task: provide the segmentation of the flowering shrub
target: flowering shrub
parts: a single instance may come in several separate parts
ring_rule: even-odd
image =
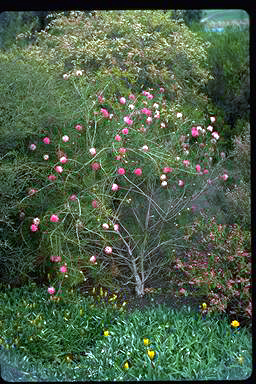
[[[211,162],[205,155],[208,151],[214,156],[219,156],[216,146],[219,135],[216,131],[213,139],[212,130],[206,129],[210,122],[214,125],[213,115],[198,125],[192,125],[185,115],[177,116],[176,110],[172,118],[175,122],[175,131],[170,134],[170,145],[164,148],[165,134],[162,130],[162,117],[166,121],[165,115],[166,101],[163,96],[164,90],[159,91],[151,89],[131,98],[127,93],[124,97],[110,99],[112,113],[103,112],[98,98],[98,109],[93,111],[94,123],[90,116],[85,129],[77,130],[77,126],[84,128],[84,122],[72,124],[63,130],[43,136],[33,153],[43,152],[38,156],[42,159],[47,148],[49,173],[53,171],[51,181],[60,201],[58,206],[54,204],[40,219],[40,229],[44,234],[44,245],[53,255],[59,255],[64,265],[54,266],[49,259],[48,266],[54,271],[49,273],[52,287],[57,284],[55,279],[60,279],[57,295],[61,292],[61,286],[75,285],[91,276],[106,286],[115,287],[134,284],[137,295],[143,295],[146,281],[154,279],[166,265],[170,258],[165,251],[171,243],[176,244],[180,238],[177,232],[170,223],[186,209],[185,223],[188,218],[189,204],[214,183],[226,182],[217,167],[212,167]],[[58,151],[51,152],[47,146],[58,144]],[[146,127],[148,117],[151,113],[152,119],[151,124]],[[101,94],[100,102],[109,100]],[[132,104],[124,103],[124,100],[132,99]],[[80,151],[86,147],[91,149]],[[63,157],[69,161],[63,162]],[[135,106],[130,110],[129,105]]]
[[[206,52],[207,44],[187,27],[171,20],[169,16],[162,11],[152,10],[129,10],[125,11],[97,11],[96,19],[88,16],[85,12],[72,13],[68,17],[61,13],[57,14],[53,21],[49,23],[46,29],[37,34],[38,42],[37,46],[31,48],[28,56],[35,59],[48,70],[63,74],[63,79],[68,82],[72,78],[84,78],[86,82],[96,78],[102,81],[104,77],[112,81],[112,88],[111,93],[133,87],[136,92],[140,91],[142,87],[155,87],[161,84],[166,87],[169,96],[173,99],[182,99],[194,89],[198,88],[207,82],[209,75],[203,64],[207,57]],[[25,36],[17,36],[18,41]],[[193,92],[194,101],[197,93]]]
[[[228,225],[217,224],[215,217],[208,219],[198,219],[194,222],[194,226],[188,232],[186,240],[191,241],[192,247],[191,251],[187,253],[188,260],[182,262],[179,258],[176,262],[176,268],[184,272],[187,284],[193,287],[198,287],[199,292],[207,295],[209,302],[209,311],[220,311],[224,312],[228,309],[230,314],[235,314],[244,318],[250,319],[252,315],[251,302],[252,298],[251,285],[251,256],[250,233],[242,229],[237,225],[228,226]],[[195,235],[197,236],[196,240],[201,246],[200,251],[194,244]]]

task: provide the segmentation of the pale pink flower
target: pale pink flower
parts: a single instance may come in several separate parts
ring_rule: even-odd
[[[173,169],[169,167],[164,167],[163,169],[163,173],[169,173],[173,171]]]
[[[201,168],[199,164],[197,164],[196,167],[196,171],[199,172],[200,172]]]
[[[184,181],[180,180],[179,179],[178,184],[180,187],[184,186]]]
[[[72,194],[69,199],[72,201],[76,201],[77,200],[77,196],[74,194]]]
[[[98,206],[98,202],[95,200],[92,201],[92,206],[93,208],[97,208]]]
[[[119,148],[119,153],[123,154],[126,153],[126,148]]]
[[[60,262],[61,260],[61,256],[52,256],[54,255],[50,256],[50,260],[53,262]]]
[[[224,173],[224,175],[219,178],[222,178],[225,182],[228,178],[228,174]]]
[[[144,133],[148,130],[143,126],[145,125],[142,125],[142,127],[140,129],[141,132]]]
[[[100,95],[98,96],[98,100],[100,103],[104,102],[104,97]]]
[[[130,125],[134,122],[127,116],[124,117],[124,122],[128,124],[129,125]]]
[[[114,158],[117,160],[121,160],[121,156],[119,155],[118,155]]]
[[[156,118],[160,118],[160,112],[157,110],[154,116]]]
[[[90,150],[89,151],[92,156],[96,155],[96,149],[94,148],[90,148]]]
[[[123,129],[122,130],[123,135],[124,134],[128,134],[128,130],[129,129],[125,128]]]
[[[46,144],[50,144],[50,139],[47,137],[46,136],[43,140],[44,143]]]
[[[143,151],[146,152],[149,150],[148,146],[146,145],[145,144],[142,148]]]
[[[69,137],[66,135],[65,134],[62,138],[63,143],[64,142],[68,142],[69,141]]]
[[[208,174],[210,172],[206,169],[204,169],[203,172],[203,174]]]
[[[90,262],[93,264],[97,264],[96,261],[96,256],[94,255],[90,257]]]
[[[40,223],[40,219],[37,217],[33,219],[33,224],[37,225],[37,227]]]
[[[112,190],[115,191],[116,191],[120,188],[119,187],[118,185],[114,183],[112,186]]]
[[[147,117],[146,122],[147,124],[151,124],[152,122],[152,118],[151,117]]]
[[[109,229],[109,225],[107,223],[103,223],[102,226],[103,229],[108,230]]]
[[[54,294],[55,292],[55,288],[53,287],[49,287],[48,290],[49,295],[50,294]]]
[[[75,127],[75,128],[77,131],[81,131],[83,128],[83,126],[79,124],[78,123]]]
[[[217,119],[213,116],[211,116],[210,119],[213,124],[216,120]]]
[[[216,132],[212,132],[212,137],[213,135],[214,139],[218,140],[219,138],[219,134]]]
[[[161,87],[159,90],[161,94],[162,93],[164,92],[164,88]]]
[[[38,231],[38,226],[36,224],[32,224],[30,227],[31,231],[34,232]]]
[[[106,247],[105,247],[104,251],[106,252],[104,253],[111,254],[112,252],[112,247],[108,246]]]
[[[188,167],[190,165],[190,161],[188,160],[184,160],[183,163],[185,167]]]
[[[142,174],[142,170],[140,168],[137,168],[134,170],[134,174],[140,176]]]
[[[43,157],[44,160],[48,160],[49,159],[49,155],[47,154],[46,153]]]
[[[221,152],[220,155],[222,159],[224,159],[226,155],[225,156],[225,152]]]
[[[52,174],[48,176],[48,179],[51,181],[55,181],[57,177],[54,175]]]
[[[60,272],[65,273],[67,272],[67,267],[65,265],[60,267]]]
[[[121,141],[122,139],[120,135],[116,135],[115,138],[116,141]]]
[[[119,224],[114,224],[114,225],[113,228],[114,226],[114,231],[119,231]]]
[[[108,111],[106,109],[102,108],[101,107],[101,112],[103,115],[103,116],[107,118],[109,115]]]
[[[119,168],[118,171],[119,176],[120,175],[124,175],[126,172],[124,168]]]
[[[63,164],[67,163],[68,159],[64,156],[62,156],[59,161]]]
[[[179,291],[181,294],[185,294],[186,290],[183,288],[182,287]]]
[[[126,99],[123,97],[121,97],[119,101],[120,101],[121,104],[125,104],[126,103]]]
[[[30,148],[33,152],[36,148],[36,145],[35,144],[31,144],[30,147]]]
[[[37,192],[39,190],[35,189],[33,189],[33,188],[29,190],[28,193],[30,196],[31,196]]]
[[[210,124],[207,128],[208,131],[212,132],[213,130],[213,128]]]
[[[148,96],[150,93],[146,91],[142,91],[142,93],[144,96]]]
[[[136,97],[132,94],[130,94],[129,97],[129,99],[134,100],[135,98]]]
[[[147,95],[147,97],[149,100],[153,99],[154,96],[152,94],[148,94],[150,95]]]
[[[163,123],[160,124],[161,128],[165,128],[166,127],[165,123],[161,122]]]
[[[195,137],[199,136],[199,133],[197,128],[196,127],[192,127],[191,133],[192,131],[192,136]]]
[[[92,169],[96,171],[96,170],[100,169],[100,164],[96,162],[91,164]]]
[[[182,117],[182,113],[178,112],[176,116],[178,117],[176,118],[181,118]]]
[[[56,172],[61,173],[63,172],[63,168],[60,166],[56,166],[55,168]]]
[[[59,220],[58,216],[54,214],[52,216],[51,214],[50,221],[53,222],[58,222]]]

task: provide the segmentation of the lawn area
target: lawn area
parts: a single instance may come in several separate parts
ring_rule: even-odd
[[[245,10],[233,9],[208,9],[210,10],[205,10],[206,15],[202,20],[202,22],[218,22],[233,21],[237,22],[238,21],[244,21],[248,20],[249,15],[248,14]]]

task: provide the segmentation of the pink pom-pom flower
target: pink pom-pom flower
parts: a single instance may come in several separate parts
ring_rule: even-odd
[[[52,216],[51,214],[50,221],[53,222],[58,222],[59,220],[58,216],[54,214]]]

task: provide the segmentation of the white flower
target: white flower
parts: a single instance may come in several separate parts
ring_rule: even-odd
[[[167,186],[167,181],[162,181],[161,186],[163,187]]]
[[[103,223],[102,226],[102,228],[106,230],[109,229],[109,225],[107,223]]]
[[[200,126],[195,127],[198,129],[196,130],[202,131],[202,127]]]
[[[81,70],[77,70],[76,73],[77,78],[78,77],[83,75],[81,74],[83,74]]]
[[[65,134],[62,138],[63,142],[65,142],[69,141],[69,137],[66,135]]]
[[[36,225],[39,225],[40,223],[40,219],[37,217],[33,219],[33,223]]]
[[[135,107],[133,104],[130,104],[129,107],[132,111]]]
[[[91,148],[89,151],[91,155],[94,155],[92,156],[96,155],[96,149],[95,148]]]
[[[105,248],[105,253],[110,254],[112,253],[112,247],[108,246],[106,247]]]
[[[155,103],[153,105],[154,108],[158,109],[159,108],[159,104]]]
[[[212,135],[217,141],[219,138],[219,134],[217,132],[213,132]]]
[[[162,174],[160,177],[161,182],[162,181],[166,180],[166,178],[167,178],[165,174]]]
[[[176,160],[180,160],[180,157],[176,157]]]
[[[202,129],[202,134],[205,134],[206,130],[205,132],[205,129]]]
[[[176,116],[178,117],[176,118],[181,118],[182,117],[182,113],[178,112]]]
[[[49,159],[49,155],[47,154],[46,153],[43,157],[44,160],[48,160]]]
[[[117,231],[119,230],[119,225],[118,224],[114,224],[114,230]]]
[[[71,75],[65,74],[63,76],[64,81],[65,80],[67,80],[70,76]]]
[[[213,127],[209,125],[207,128],[208,131],[212,132],[213,131]]]
[[[160,124],[161,128],[165,128],[166,127],[165,123],[162,123]]]
[[[147,145],[144,145],[142,148],[142,150],[145,152],[149,150],[147,149],[149,149]]]
[[[211,116],[210,119],[213,124],[216,120],[217,119],[213,116]]]

